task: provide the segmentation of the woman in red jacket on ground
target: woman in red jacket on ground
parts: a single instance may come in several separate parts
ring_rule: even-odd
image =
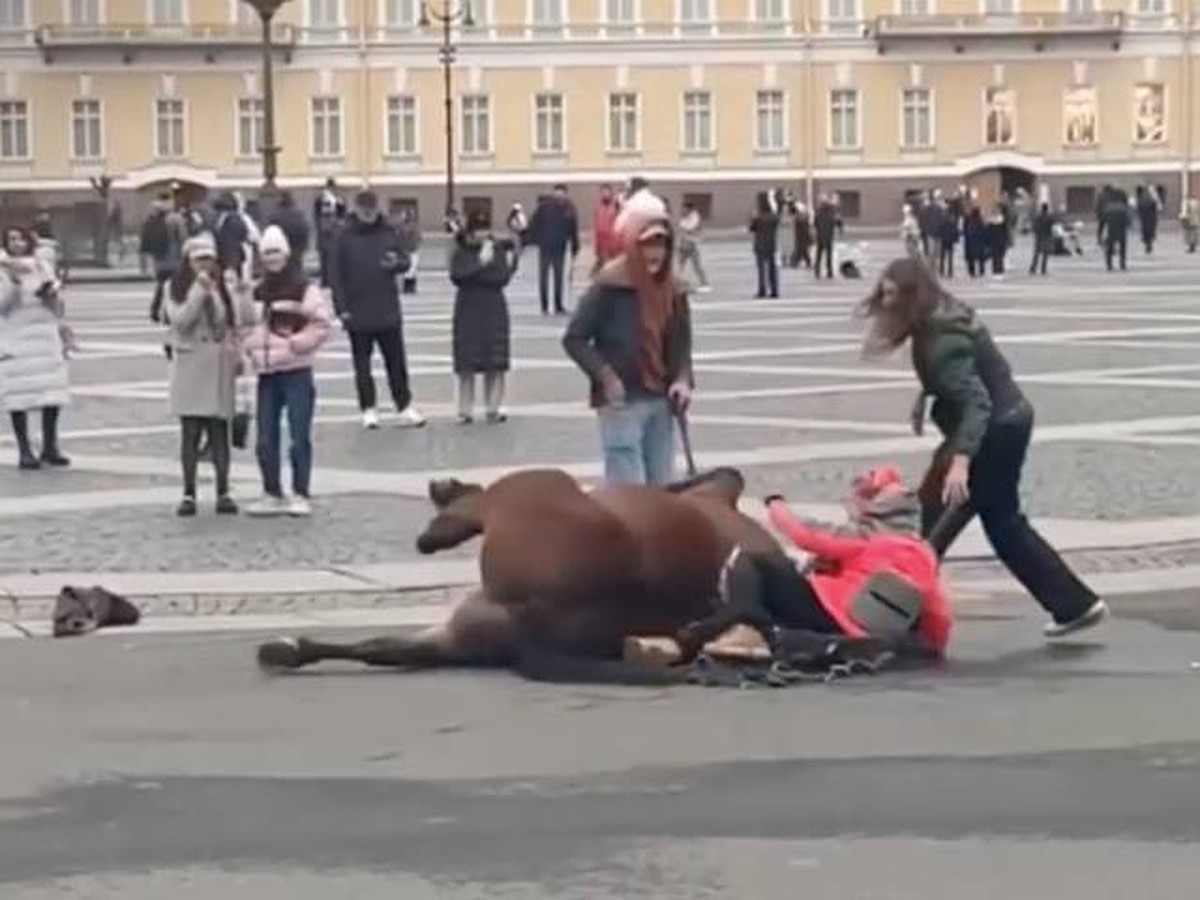
[[[719,594],[723,607],[712,619],[686,627],[678,638],[686,658],[733,623],[740,621],[766,632],[775,627],[855,638],[895,637],[902,633],[913,635],[922,651],[943,657],[953,624],[950,609],[938,572],[938,561],[930,546],[918,536],[919,504],[914,493],[904,485],[897,469],[871,469],[856,478],[849,508],[851,523],[838,528],[800,519],[777,494],[765,499],[772,525],[813,558],[803,572],[734,550],[723,569]]]

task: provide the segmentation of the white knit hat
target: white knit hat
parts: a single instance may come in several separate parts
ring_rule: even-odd
[[[190,260],[197,258],[216,258],[216,244],[213,235],[206,231],[194,235],[185,242],[183,249],[185,257]]]
[[[260,243],[260,253],[264,255],[271,253],[279,253],[287,256],[291,256],[291,247],[286,235],[278,225],[270,225],[264,230]]]

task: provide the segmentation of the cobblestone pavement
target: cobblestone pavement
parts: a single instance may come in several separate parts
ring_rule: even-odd
[[[427,510],[418,493],[426,474],[539,464],[595,467],[598,455],[594,422],[584,403],[584,383],[559,349],[563,320],[539,316],[527,270],[512,289],[515,361],[507,424],[462,426],[453,423],[449,347],[450,290],[431,276],[424,279],[420,298],[406,300],[406,331],[416,397],[433,421],[421,431],[359,429],[346,342],[339,333],[319,363],[317,514],[309,523],[200,519],[184,523],[172,518],[177,434],[166,413],[165,368],[158,328],[146,321],[147,291],[142,285],[91,285],[72,288],[67,301],[83,350],[73,364],[74,402],[65,417],[65,444],[78,463],[71,471],[28,474],[0,467],[0,573],[39,571],[326,568],[406,559]],[[1194,291],[1200,260],[1166,244],[1153,260],[1135,256],[1128,276],[1106,274],[1096,255],[1055,261],[1045,280],[1019,272],[1003,282],[958,280],[953,287],[985,313],[1037,407],[1039,428],[1026,483],[1026,500],[1035,517],[1072,522],[1157,523],[1155,542],[1173,540],[1173,521],[1186,539],[1200,538],[1200,299]],[[859,360],[859,327],[851,312],[870,282],[814,283],[807,272],[784,271],[784,300],[754,301],[746,249],[730,243],[708,248],[715,291],[695,299],[698,386],[692,434],[701,465],[731,462],[744,467],[753,494],[779,490],[798,502],[837,503],[852,473],[871,461],[895,461],[914,477],[920,473],[932,442],[909,435],[905,419],[914,388],[902,355],[879,364]],[[1163,556],[1090,550],[1077,556],[1080,566],[1100,568]],[[238,495],[246,499],[256,491],[252,453],[239,451]],[[1168,560],[1196,561],[1194,540],[1167,552]],[[886,260],[895,246],[879,241],[869,247],[873,261]],[[322,488],[322,473],[336,471],[347,476],[334,488]],[[13,453],[7,435],[0,454]]]

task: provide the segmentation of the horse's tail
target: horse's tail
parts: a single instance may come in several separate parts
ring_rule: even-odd
[[[622,659],[600,659],[571,656],[543,648],[526,645],[520,649],[513,669],[521,676],[532,681],[566,684],[597,684],[627,686],[664,686],[686,684],[689,676],[688,669],[681,667],[662,668]]]

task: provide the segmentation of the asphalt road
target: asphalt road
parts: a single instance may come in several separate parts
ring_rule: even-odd
[[[973,608],[957,633],[954,662],[944,670],[782,690],[626,689],[529,684],[502,673],[449,672],[408,675],[333,667],[309,675],[265,678],[252,666],[253,635],[8,643],[0,660],[0,896],[8,898],[312,897],[753,898],[1183,898],[1194,892],[1200,862],[1200,717],[1196,717],[1200,614],[1190,595],[1115,601],[1120,617],[1083,641],[1047,648],[1037,634],[1038,617],[1029,600],[992,601]]]

